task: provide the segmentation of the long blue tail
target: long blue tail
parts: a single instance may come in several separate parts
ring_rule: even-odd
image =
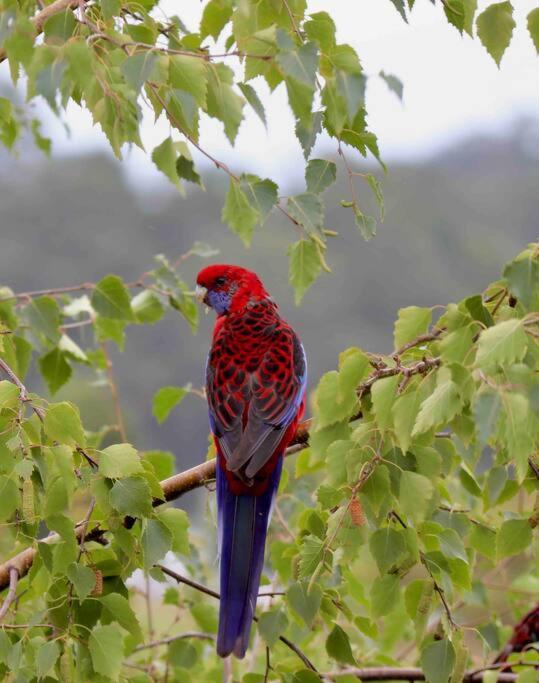
[[[282,458],[280,458],[272,475],[267,490],[259,496],[249,495],[236,495],[231,492],[226,476],[218,463],[217,468],[217,497],[220,546],[220,604],[217,652],[221,657],[226,657],[233,652],[238,658],[243,658],[249,643],[250,633],[264,560],[265,541],[273,499],[278,487],[282,466]]]

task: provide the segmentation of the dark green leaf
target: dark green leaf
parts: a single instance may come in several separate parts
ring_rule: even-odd
[[[355,665],[356,663],[351,648],[349,638],[345,631],[340,626],[335,624],[326,641],[326,650],[329,656],[341,663]]]
[[[72,369],[66,359],[66,354],[56,347],[45,355],[38,359],[40,370],[46,382],[51,394],[56,393],[62,386],[68,382],[72,374]]]
[[[455,653],[452,643],[446,638],[428,644],[422,651],[421,656],[421,666],[425,674],[428,683],[447,683],[448,679],[452,672],[455,664]]]

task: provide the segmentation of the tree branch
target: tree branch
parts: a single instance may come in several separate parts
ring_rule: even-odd
[[[197,590],[216,599],[220,599],[220,594],[199,583],[187,578],[160,564],[155,565],[167,575],[175,580],[179,583],[184,583]],[[279,640],[295,653],[309,669],[321,676],[317,669],[303,652],[290,640],[283,636],[279,636]],[[258,622],[258,618],[253,615],[253,621]]]
[[[363,681],[393,681],[397,680],[412,681],[426,681],[425,675],[420,668],[412,667],[407,668],[389,667],[348,668],[338,671],[323,674],[323,678],[334,680],[339,676],[346,674],[355,676]],[[465,673],[462,679],[462,683],[478,683],[483,681],[483,672],[477,672],[471,671]],[[517,674],[509,673],[498,673],[497,683],[514,683],[517,679]]]
[[[197,639],[214,641],[215,637],[213,634],[200,632],[187,632],[168,637],[148,643],[137,645],[132,652],[136,652],[169,644],[178,640],[187,639]]]
[[[11,605],[16,599],[16,590],[19,577],[19,573],[17,568],[12,565],[9,569],[9,589],[5,599],[0,609],[0,623],[4,619]]]

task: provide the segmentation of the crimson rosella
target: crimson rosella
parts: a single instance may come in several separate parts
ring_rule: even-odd
[[[265,542],[272,506],[280,480],[284,452],[293,437],[304,410],[307,373],[304,349],[293,329],[280,316],[276,305],[255,273],[234,265],[212,265],[202,270],[197,277],[197,296],[217,313],[211,348],[206,365],[206,383],[210,425],[217,451],[217,497],[220,567],[220,606],[217,651],[223,658],[233,653],[239,658],[244,657],[248,644],[264,559]]]

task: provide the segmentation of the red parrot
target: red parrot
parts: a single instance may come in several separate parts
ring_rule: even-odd
[[[206,385],[210,425],[217,451],[216,479],[220,562],[220,606],[217,651],[223,658],[232,653],[242,659],[247,649],[264,560],[265,540],[273,503],[280,480],[284,451],[294,436],[304,411],[307,374],[305,351],[292,327],[280,317],[277,306],[255,273],[235,265],[213,265],[203,269],[197,276],[197,297],[217,313],[211,347],[206,364]]]

